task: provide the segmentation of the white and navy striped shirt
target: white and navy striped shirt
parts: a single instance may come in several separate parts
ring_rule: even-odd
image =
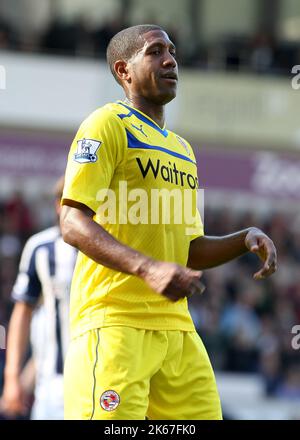
[[[34,235],[26,242],[21,258],[18,276],[12,292],[12,297],[14,301],[26,303],[35,306],[42,296],[43,306],[42,312],[36,314],[36,324],[33,316],[31,336],[33,351],[37,366],[38,381],[63,372],[63,364],[69,340],[69,299],[70,287],[77,254],[76,249],[65,243],[57,225]]]

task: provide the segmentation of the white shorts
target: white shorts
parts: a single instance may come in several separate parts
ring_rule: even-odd
[[[31,412],[31,420],[63,420],[64,416],[63,388],[63,375],[57,375],[51,378],[44,379],[37,384],[35,391],[35,398],[33,406]]]

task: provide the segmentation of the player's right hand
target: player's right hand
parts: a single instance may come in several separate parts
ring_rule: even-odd
[[[5,381],[4,389],[3,390],[3,394],[0,401],[0,411],[8,417],[15,417],[19,415],[25,415],[28,409],[26,403],[26,397],[19,379],[15,378],[11,379]]]
[[[157,261],[151,261],[143,265],[140,274],[141,278],[156,292],[165,296],[175,302],[182,298],[190,296],[194,294],[202,294],[205,289],[205,287],[200,280],[202,273],[201,271],[196,271],[186,267],[173,263]]]

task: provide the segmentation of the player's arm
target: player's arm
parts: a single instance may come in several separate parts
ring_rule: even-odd
[[[269,276],[275,272],[277,268],[277,258],[276,249],[272,240],[258,228],[253,227],[222,237],[215,237],[205,236],[199,237],[192,241],[190,245],[188,262],[186,266],[200,270],[211,268],[222,264],[232,260],[250,251],[256,254],[262,260],[263,264],[262,268],[254,275],[254,279],[260,279]]]
[[[29,340],[30,326],[32,314],[32,306],[21,302],[15,304],[11,317],[8,330],[7,346],[6,353],[6,361],[4,375],[4,384],[3,395],[1,401],[1,409],[9,416],[14,416],[18,414],[23,414],[27,411],[26,404],[26,399],[21,380],[21,372],[25,355],[28,348]]]
[[[28,396],[31,396],[34,392],[36,381],[36,365],[35,360],[33,356],[31,356],[29,360],[26,363],[21,373],[20,378],[22,386]]]
[[[94,212],[86,206],[72,200],[64,199],[60,217],[62,236],[67,243],[75,247],[97,263],[108,267],[116,271],[141,277],[154,291],[165,296],[174,301],[191,294],[202,292],[203,287],[200,281],[201,272],[192,270],[173,263],[162,262],[154,260],[131,248],[119,242],[100,225],[93,220]]]

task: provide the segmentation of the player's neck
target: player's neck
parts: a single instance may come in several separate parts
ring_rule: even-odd
[[[163,105],[157,105],[148,101],[141,97],[125,97],[124,102],[138,110],[139,110],[148,116],[162,128],[164,127],[165,121],[165,106]]]

